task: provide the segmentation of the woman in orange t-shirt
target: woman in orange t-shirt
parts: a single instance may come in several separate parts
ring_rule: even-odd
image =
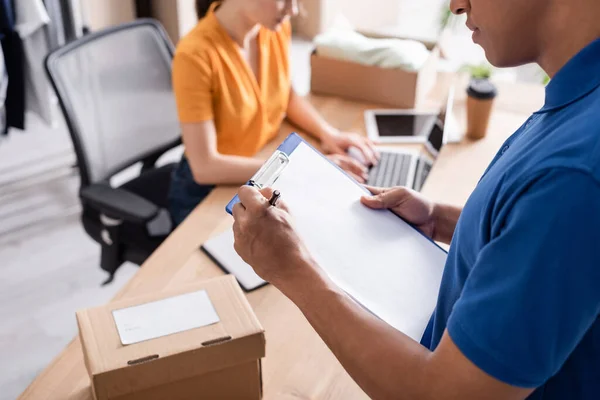
[[[200,20],[194,29],[179,42],[173,63],[173,84],[185,148],[185,154],[174,172],[169,195],[170,211],[175,224],[179,224],[210,191],[216,184],[243,184],[260,168],[264,160],[252,158],[265,144],[277,136],[281,122],[286,117],[294,124],[321,141],[323,151],[330,154],[329,158],[361,182],[366,179],[367,168],[345,154],[351,146],[362,151],[365,159],[374,164],[377,160],[376,150],[368,140],[356,134],[341,133],[323,120],[309,103],[294,92],[291,86],[289,54],[291,35],[290,17],[297,13],[297,0],[197,0],[196,5]]]

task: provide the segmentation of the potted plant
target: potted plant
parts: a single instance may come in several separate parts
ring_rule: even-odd
[[[485,62],[477,65],[465,65],[462,70],[468,72],[470,75],[471,79],[490,79],[493,73],[493,67],[489,64]]]

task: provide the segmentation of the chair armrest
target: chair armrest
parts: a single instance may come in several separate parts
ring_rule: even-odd
[[[151,202],[133,193],[123,189],[117,188],[113,188],[106,184],[93,184],[81,190],[80,195],[83,202],[97,211],[109,217],[137,224],[145,223],[155,218],[159,211],[159,208]]]

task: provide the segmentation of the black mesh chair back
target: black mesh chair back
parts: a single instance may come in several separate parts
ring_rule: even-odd
[[[152,20],[141,20],[92,34],[54,52],[47,58],[47,67],[62,104],[80,163],[83,184],[96,183],[105,180],[117,172],[162,148],[168,147],[179,138],[178,120],[171,84],[171,67],[173,48],[161,26]]]
[[[76,152],[81,179],[81,195],[83,206],[83,223],[87,232],[102,245],[101,266],[112,275],[125,259],[140,264],[164,238],[170,228],[156,229],[158,219],[165,219],[166,198],[172,165],[155,169],[156,160],[166,151],[181,143],[179,126],[171,82],[171,70],[173,46],[161,25],[153,20],[143,19],[90,34],[51,53],[46,60],[46,70],[59,99]],[[143,162],[143,174],[119,188],[112,188],[109,183],[111,176],[138,162]]]

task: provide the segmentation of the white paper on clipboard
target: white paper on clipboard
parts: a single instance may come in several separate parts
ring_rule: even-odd
[[[294,217],[298,231],[319,264],[328,274],[332,280],[366,308],[386,322],[415,340],[420,341],[436,303],[447,253],[388,210],[371,210],[360,204],[360,198],[364,193],[363,189],[306,144],[301,143],[289,157],[291,162],[273,186],[280,191]]]
[[[297,230],[321,268],[325,270],[332,280],[364,307],[378,317],[415,340],[420,341],[435,307],[447,253],[438,246],[388,210],[371,210],[360,204],[360,197],[365,194],[365,190],[316,151],[302,141],[289,156],[289,163],[272,186],[280,191],[294,218]]]

